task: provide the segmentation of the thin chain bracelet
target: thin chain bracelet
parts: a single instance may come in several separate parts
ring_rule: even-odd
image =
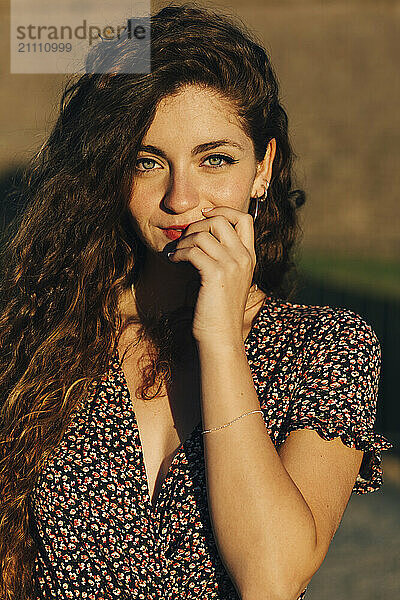
[[[255,413],[259,413],[258,412],[262,414],[262,411],[260,410],[254,410],[240,416],[228,423],[222,426],[215,428],[207,430],[205,430],[201,432],[202,434],[221,429],[228,426],[239,419],[247,415]]]

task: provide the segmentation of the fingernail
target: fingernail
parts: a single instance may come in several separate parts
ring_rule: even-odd
[[[202,212],[207,212],[213,209],[213,207],[209,207],[211,208],[206,208],[202,209]]]
[[[174,254],[175,251],[171,251],[167,253],[168,258],[170,258],[170,256]]]

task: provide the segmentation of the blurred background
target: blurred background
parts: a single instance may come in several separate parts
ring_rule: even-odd
[[[301,1],[291,0],[233,0],[210,2],[198,0],[198,4],[223,10],[240,19],[255,33],[269,52],[281,85],[281,100],[288,114],[291,139],[296,154],[294,187],[305,189],[307,201],[300,211],[303,234],[298,260],[299,274],[294,302],[345,307],[359,313],[375,330],[382,346],[382,365],[376,425],[376,430],[395,444],[394,450],[382,452],[385,484],[380,491],[360,496],[353,494],[324,562],[309,585],[308,600],[392,600],[400,595],[400,513],[399,412],[398,371],[400,364],[400,167],[399,91],[400,2],[396,0]],[[1,60],[0,227],[5,228],[15,215],[18,207],[12,191],[17,189],[20,169],[39,148],[48,135],[57,116],[59,103],[66,76],[41,74],[10,74],[9,43],[9,3],[1,0]],[[152,1],[152,12],[172,2]]]

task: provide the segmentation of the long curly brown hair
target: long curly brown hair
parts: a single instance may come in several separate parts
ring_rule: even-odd
[[[59,117],[49,137],[25,169],[21,191],[25,207],[4,236],[1,253],[0,324],[0,389],[1,397],[0,440],[0,584],[1,598],[9,600],[34,598],[32,572],[36,549],[28,527],[27,500],[48,457],[59,444],[71,419],[85,404],[94,383],[102,376],[118,343],[123,327],[118,303],[121,294],[137,281],[144,258],[144,247],[133,230],[125,189],[133,180],[139,146],[154,117],[160,100],[194,83],[216,90],[234,106],[245,131],[253,141],[257,161],[263,160],[269,140],[275,137],[277,145],[267,202],[260,204],[255,227],[256,264],[253,279],[264,292],[288,299],[293,290],[294,244],[300,231],[295,210],[305,202],[304,191],[291,189],[293,152],[288,135],[288,117],[278,98],[278,83],[267,52],[239,19],[191,3],[179,6],[170,5],[151,16],[151,72],[128,74],[124,67],[134,60],[132,45],[122,38],[114,42],[101,42],[87,55],[86,74],[67,83],[61,100]],[[174,354],[172,315],[145,315],[143,329],[153,347],[140,396],[148,399],[147,391],[170,377]],[[102,73],[100,67],[109,61],[112,44],[113,73]]]

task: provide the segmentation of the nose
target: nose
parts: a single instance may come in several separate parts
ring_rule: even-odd
[[[194,182],[190,178],[187,173],[183,174],[176,174],[171,175],[169,187],[168,188],[163,199],[163,204],[167,210],[176,214],[180,214],[189,213],[194,210],[199,206],[198,191]]]

